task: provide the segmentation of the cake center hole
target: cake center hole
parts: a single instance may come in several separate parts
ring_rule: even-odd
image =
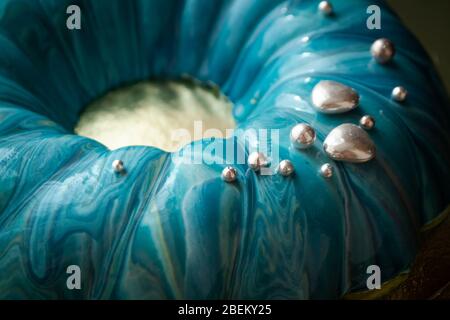
[[[227,138],[235,127],[235,123],[232,113],[232,104],[216,87],[206,86],[190,80],[178,81],[146,81],[111,91],[87,106],[82,113],[74,130],[76,134],[97,140],[112,150],[126,146],[142,145],[156,147],[169,152],[177,151],[185,145],[193,141],[212,137]]]

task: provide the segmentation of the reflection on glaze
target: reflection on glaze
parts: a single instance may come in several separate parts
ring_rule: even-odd
[[[365,289],[367,265],[380,265],[384,282],[409,267],[417,250],[419,227],[437,216],[450,200],[449,110],[446,95],[419,43],[403,28],[394,14],[379,0],[358,0],[332,1],[335,15],[326,18],[317,11],[318,2],[293,0],[168,1],[150,0],[64,0],[28,1],[7,0],[0,2],[0,298],[337,298],[348,292]],[[175,78],[185,74],[218,84],[235,104],[234,112],[239,128],[280,128],[280,158],[292,161],[297,173],[289,179],[280,175],[258,176],[242,165],[235,165],[238,181],[228,184],[221,180],[222,165],[191,165],[171,162],[172,154],[150,147],[128,147],[110,151],[95,141],[71,134],[81,108],[113,87],[148,78]],[[309,123],[316,131],[319,147],[330,130],[345,122],[356,124],[365,113],[377,117],[377,128],[369,133],[377,148],[377,158],[363,164],[333,163],[333,178],[324,180],[318,169],[330,159],[316,145],[302,153],[290,146],[289,131],[296,123]],[[343,115],[317,114],[309,99],[313,86],[323,79],[345,82],[360,93],[360,108]],[[396,44],[397,54],[389,65],[374,63],[369,49],[375,38],[387,37]],[[383,9],[383,30],[366,30],[365,8],[374,3]],[[68,4],[78,4],[83,11],[82,30],[70,31],[64,28]],[[66,268],[70,265],[80,265],[83,276],[81,290],[66,290]],[[400,83],[408,88],[409,95],[402,108],[390,98],[391,90]],[[126,166],[127,175],[112,174],[111,162],[120,158]],[[193,142],[207,147],[211,140]]]

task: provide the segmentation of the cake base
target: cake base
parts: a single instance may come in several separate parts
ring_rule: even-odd
[[[376,290],[352,293],[345,296],[344,299],[374,299],[397,300],[404,300],[411,299],[415,300],[430,299],[450,299],[450,260],[450,204],[438,217],[424,227],[421,232],[423,240],[422,244],[415,261],[409,271],[400,274],[395,278],[390,280],[383,284],[381,290]]]

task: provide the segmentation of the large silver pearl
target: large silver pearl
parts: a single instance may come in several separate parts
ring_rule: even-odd
[[[395,54],[395,46],[389,39],[383,38],[377,40],[372,44],[371,49],[371,54],[374,59],[378,62],[382,64],[384,64],[392,60]]]
[[[323,145],[324,150],[329,157],[335,160],[357,163],[363,163],[369,161],[375,157],[376,151],[375,145],[365,130],[353,124],[342,124],[331,131],[326,138]]]
[[[401,86],[398,86],[394,88],[392,92],[392,97],[395,101],[400,102],[402,102],[406,100],[408,93],[406,89],[405,88]]]
[[[290,139],[295,148],[302,149],[304,149],[310,147],[315,142],[316,136],[315,130],[310,126],[309,125],[304,123],[300,123],[295,126],[291,129],[290,135]]]
[[[292,163],[288,160],[282,160],[279,164],[278,169],[278,173],[285,177],[289,176],[294,173],[294,168]]]
[[[329,16],[330,15],[333,13],[333,8],[330,2],[328,1],[321,1],[318,6],[319,11],[325,15]]]
[[[312,91],[312,101],[317,110],[322,113],[333,114],[348,112],[356,108],[359,104],[359,94],[355,90],[350,87],[338,82],[329,80],[323,80],[316,84]]]
[[[114,160],[112,163],[112,167],[115,172],[118,173],[122,173],[124,170],[124,163],[120,160]]]
[[[234,167],[229,166],[227,167],[225,167],[222,172],[222,179],[226,182],[230,183],[236,181],[237,179],[237,172]]]
[[[267,164],[267,159],[265,155],[263,153],[259,152],[253,152],[249,155],[248,160],[248,164],[251,169],[256,172],[260,170],[261,168],[266,166]]]
[[[320,173],[323,177],[327,178],[331,178],[333,174],[333,167],[328,163],[326,163],[322,165],[320,169]]]
[[[375,124],[375,120],[372,116],[368,115],[364,115],[360,120],[359,122],[361,127],[367,130],[370,130],[374,128]]]

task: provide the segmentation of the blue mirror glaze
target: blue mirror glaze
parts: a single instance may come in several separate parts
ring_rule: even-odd
[[[337,298],[351,291],[365,290],[367,265],[379,264],[384,282],[410,267],[417,250],[419,229],[443,211],[450,199],[449,110],[447,96],[424,50],[381,0],[333,0],[334,16],[325,17],[317,11],[317,1],[245,0],[223,1],[197,0],[94,0],[48,0],[44,1],[4,0],[0,5],[0,298]],[[279,175],[261,177],[243,165],[236,166],[239,182],[225,185],[220,176],[225,165],[200,165],[174,164],[171,154],[150,147],[129,147],[111,151],[94,141],[71,133],[83,106],[113,88],[146,78],[177,78],[184,74],[218,84],[234,103],[239,128],[280,128],[280,158],[292,160],[296,174],[288,179]],[[319,173],[321,165],[330,161],[320,146],[330,130],[343,123],[357,123],[365,113],[374,116],[377,126],[369,133],[377,148],[377,158],[365,164],[333,163],[333,177],[325,180]],[[310,99],[311,89],[321,80],[335,80],[354,88],[360,94],[360,107],[340,116],[317,113]],[[289,131],[298,122],[309,122],[317,132],[317,144],[303,153],[290,146]],[[397,52],[392,64],[380,65],[370,57],[371,42],[384,36],[395,43]],[[375,3],[383,9],[382,30],[366,30],[366,7]],[[82,269],[82,290],[66,290],[66,267],[75,264]],[[72,3],[81,6],[82,30],[66,29],[66,7]],[[397,84],[409,89],[408,100],[400,105],[389,97]],[[112,173],[111,162],[121,158],[128,172],[123,177]],[[206,146],[210,141],[194,142]]]

